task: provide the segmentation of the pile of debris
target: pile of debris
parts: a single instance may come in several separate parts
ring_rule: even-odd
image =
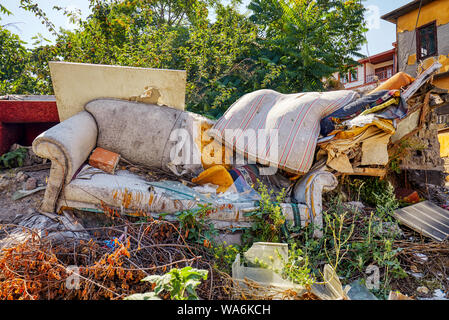
[[[3,228],[0,247],[8,250],[9,255],[0,255],[0,268],[15,262],[10,252],[21,249],[17,254],[46,257],[54,262],[56,269],[46,270],[60,280],[67,276],[66,268],[72,263],[87,266],[82,274],[85,287],[79,294],[79,298],[122,298],[145,288],[122,282],[119,291],[111,289],[116,278],[134,279],[172,267],[188,264],[209,269],[213,277],[201,295],[205,298],[258,297],[265,291],[260,275],[272,279],[265,284],[272,287],[274,277],[271,273],[241,266],[239,255],[232,266],[233,278],[216,272],[208,263],[211,253],[187,243],[188,233],[182,234],[174,223],[182,213],[201,211],[221,233],[216,240],[239,244],[242,230],[252,226],[251,213],[264,210],[259,189],[272,190],[271,199],[279,205],[286,221],[285,233],[313,225],[315,238],[323,237],[322,193],[334,189],[338,183],[337,176],[356,175],[385,178],[392,169],[399,168],[405,172],[405,177],[397,176],[393,182],[397,188],[429,188],[429,183],[437,187],[444,184],[444,163],[439,154],[435,109],[449,101],[448,92],[432,85],[432,76],[442,66],[436,62],[415,79],[400,72],[364,97],[355,91],[345,90],[317,93],[281,94],[271,90],[261,90],[245,95],[235,102],[219,120],[213,121],[199,115],[163,106],[113,99],[97,99],[86,104],[84,110],[48,130],[35,139],[28,167],[47,166],[47,159],[51,160],[51,169],[46,188],[35,183],[29,192],[46,191],[39,213]],[[449,233],[449,211],[441,207],[449,203],[422,202],[396,211],[395,216],[400,222],[438,242],[444,241]],[[359,290],[357,283],[343,290],[333,269],[327,265],[324,270],[326,283],[305,289],[278,279],[276,286],[286,289],[275,291],[270,298],[276,298],[293,290],[295,299],[349,299],[351,290]],[[122,225],[88,227],[70,212],[96,212],[108,218],[121,220]],[[5,281],[1,291],[11,295],[23,288]],[[38,296],[43,292],[36,290],[27,298],[54,298],[54,296]],[[413,152],[405,153],[407,141],[414,143]],[[31,275],[21,268],[23,284]],[[64,250],[68,243],[74,247],[73,251]],[[107,278],[111,287],[103,287]],[[276,196],[283,191],[282,200]],[[100,287],[101,294],[92,289]]]
[[[440,186],[444,178],[442,160],[438,153],[438,139],[432,111],[448,99],[447,91],[431,86],[432,76],[441,66],[436,62],[415,79],[404,73],[398,73],[373,91],[361,97],[357,92],[349,90],[292,94],[281,94],[272,90],[260,90],[241,96],[216,123],[199,115],[162,106],[111,99],[98,99],[85,104],[85,110],[41,134],[33,143],[33,151],[40,156],[52,160],[52,168],[41,211],[56,212],[64,208],[87,209],[103,213],[104,209],[132,215],[158,217],[162,212],[167,219],[175,219],[178,213],[210,204],[212,211],[209,217],[227,236],[230,241],[238,241],[238,228],[249,227],[251,219],[242,214],[258,210],[261,198],[257,191],[263,185],[276,192],[285,189],[286,193],[281,205],[285,219],[300,228],[313,223],[317,229],[314,235],[319,238],[322,234],[322,193],[337,187],[337,175],[363,175],[385,177],[390,166],[400,168],[409,173],[408,182],[413,182],[412,174],[434,172],[440,173],[438,182],[426,181]],[[413,138],[414,144],[422,147],[405,157],[401,153],[404,143]]]

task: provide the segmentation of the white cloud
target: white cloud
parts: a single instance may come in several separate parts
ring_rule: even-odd
[[[380,29],[380,10],[378,6],[374,5],[370,5],[366,7],[366,14],[365,16],[367,24],[367,28],[371,30],[372,29]]]

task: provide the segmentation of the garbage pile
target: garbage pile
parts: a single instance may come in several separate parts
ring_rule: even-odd
[[[434,87],[431,83],[432,75],[441,67],[440,63],[435,63],[415,79],[403,72],[398,73],[371,92],[362,96],[353,91],[345,90],[321,93],[305,93],[285,95],[269,90],[261,90],[245,95],[233,104],[227,111],[206,133],[213,138],[211,144],[219,142],[225,146],[217,162],[223,159],[229,161],[232,151],[258,164],[254,166],[220,165],[209,167],[191,182],[199,184],[218,184],[217,192],[225,192],[238,178],[242,178],[247,189],[258,185],[263,176],[267,186],[278,191],[283,187],[290,191],[292,202],[305,203],[304,198],[308,188],[299,188],[299,181],[310,178],[310,173],[324,171],[339,175],[356,175],[385,177],[391,160],[391,156],[401,143],[421,131],[429,131],[432,139],[438,143],[437,133],[429,130],[429,113],[449,100],[447,90]],[[408,159],[408,164],[413,161],[413,169],[424,163],[423,168],[437,169],[434,164],[442,159],[430,149],[422,152],[421,159]],[[278,130],[278,135],[275,140],[266,142],[259,132],[251,132],[252,129]],[[270,165],[277,169],[276,174],[265,176],[259,173]],[[273,148],[279,151],[271,158],[270,152]],[[323,191],[332,189],[332,183],[328,183]],[[226,130],[230,130],[231,134],[226,136]],[[406,167],[407,159],[399,159],[404,161]]]
[[[162,213],[166,219],[175,218],[181,212],[211,205],[210,218],[217,228],[228,234],[251,225],[251,219],[247,214],[261,209],[259,189],[264,186],[273,191],[271,198],[276,201],[276,193],[285,190],[280,206],[287,223],[299,228],[312,224],[316,227],[314,237],[322,237],[322,193],[333,189],[339,184],[335,176],[343,174],[378,176],[385,177],[390,159],[390,151],[399,142],[413,134],[425,124],[429,112],[447,99],[447,92],[430,85],[432,76],[442,66],[437,61],[415,79],[402,72],[397,74],[363,97],[355,91],[347,90],[282,94],[272,90],[259,90],[242,96],[215,122],[200,115],[162,106],[112,99],[98,99],[88,102],[82,111],[40,135],[33,143],[33,149],[37,155],[52,160],[52,168],[41,211],[54,212],[66,208],[88,209],[93,211],[158,217]]]
[[[189,228],[179,228],[169,221],[195,210],[200,213],[187,222],[193,224],[207,216],[228,243],[239,242],[239,230],[253,226],[250,213],[263,209],[260,189],[273,190],[270,200],[277,202],[276,193],[284,191],[284,196],[279,205],[286,220],[297,229],[313,224],[315,237],[322,237],[322,192],[331,190],[338,185],[337,175],[386,176],[392,148],[424,127],[429,113],[449,98],[447,91],[431,86],[432,75],[442,66],[436,62],[415,79],[404,73],[398,73],[373,91],[363,96],[352,90],[290,94],[281,94],[272,90],[260,90],[245,95],[235,102],[219,120],[213,121],[198,115],[167,107],[121,100],[102,99],[90,101],[83,111],[45,132],[34,141],[33,150],[37,155],[50,160],[52,164],[41,212],[3,230],[0,247],[13,251],[19,249],[31,255],[39,255],[58,262],[56,269],[47,272],[59,274],[58,284],[69,274],[66,267],[81,257],[88,266],[81,274],[85,277],[83,291],[76,291],[76,298],[108,298],[121,299],[144,288],[135,286],[138,278],[169,267],[179,267],[188,263],[200,268],[213,269],[206,258],[210,258],[210,243],[205,241],[201,253],[189,245]],[[344,288],[331,264],[324,266],[323,283],[299,285],[286,280],[279,273],[289,259],[287,243],[255,243],[244,255],[238,254],[232,264],[232,277],[216,272],[202,291],[203,298],[305,298],[326,300],[373,299],[373,295],[360,283],[354,282]],[[421,234],[442,243],[449,233],[449,212],[427,201],[394,212],[395,218]],[[70,210],[101,213],[109,219],[124,215],[137,216],[128,221],[120,217],[120,225],[87,227],[80,224]],[[178,157],[177,141],[169,138],[177,130],[191,134],[194,142],[182,157]],[[9,294],[18,290],[15,284],[6,284],[4,292]],[[0,263],[8,267],[16,260],[6,255]],[[117,294],[113,270],[123,283]],[[390,299],[410,299],[398,293],[391,292]],[[29,276],[27,267],[22,264],[24,284]],[[54,296],[38,296],[43,293],[36,289],[34,298],[54,298]],[[50,283],[42,278],[43,288]],[[199,162],[185,161],[196,157]],[[416,193],[414,202],[421,201]],[[281,231],[290,233],[287,227]]]
[[[283,95],[267,90],[262,90],[246,95],[237,101],[213,127],[210,135],[217,140],[222,140],[230,148],[234,148],[237,153],[246,155],[259,163],[274,165],[286,173],[302,176],[311,170],[312,164],[324,159],[329,170],[335,173],[380,176],[386,175],[385,167],[389,162],[388,148],[409,135],[422,124],[429,109],[430,98],[434,101],[444,102],[428,85],[431,76],[441,66],[437,63],[429,68],[416,80],[401,71],[371,92],[361,97],[356,92],[348,90],[320,93],[307,93]],[[238,136],[222,137],[226,130],[244,130],[261,129],[279,129],[277,158],[269,159],[273,143],[264,146],[261,155],[254,140],[244,146],[245,133]],[[415,103],[421,96],[427,96],[425,103]],[[318,148],[315,160],[316,144]]]
[[[309,172],[313,164],[323,160],[326,164],[327,170],[335,174],[344,174],[377,176],[384,177],[387,172],[386,167],[390,160],[389,151],[401,141],[414,133],[423,126],[431,107],[436,108],[448,98],[446,91],[433,87],[430,83],[433,74],[441,67],[436,62],[416,79],[403,72],[398,73],[371,92],[361,97],[355,92],[348,90],[320,93],[307,93],[284,95],[268,90],[261,90],[246,95],[234,103],[212,128],[208,133],[216,140],[224,142],[227,148],[233,149],[239,154],[244,155],[260,164],[275,166],[280,169],[280,175],[295,180]],[[278,137],[276,157],[270,158],[269,152],[274,148],[273,142],[264,144],[261,153],[255,141],[261,141],[258,133],[245,136],[245,130],[260,129],[278,129],[279,133]],[[213,168],[202,173],[194,182],[220,184],[221,191],[232,184],[230,177],[224,178],[223,168]],[[237,136],[225,136],[225,130],[240,132]],[[250,136],[247,145],[242,141]],[[220,177],[215,180],[211,177],[215,174]]]

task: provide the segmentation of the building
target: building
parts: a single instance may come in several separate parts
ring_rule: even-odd
[[[437,59],[443,66],[435,77],[433,84],[442,88],[449,89],[449,0],[415,0],[397,9],[382,16],[381,18],[392,23],[396,24],[397,46],[397,70],[405,72],[413,76],[416,76],[418,69],[424,67],[424,69],[431,65]]]
[[[334,73],[333,77],[343,85],[345,89],[349,89],[363,91],[368,91],[374,89],[379,81],[384,82],[396,73],[396,48],[394,47],[393,49],[358,60],[359,65],[355,66],[349,70],[346,74]],[[395,46],[394,42],[393,46]]]
[[[445,89],[449,89],[449,0],[415,0],[393,11],[382,16],[381,18],[392,23],[396,24],[396,37],[398,53],[397,56],[397,67],[399,71],[403,71],[415,77],[418,72],[429,67],[437,60],[443,65],[433,79],[433,84],[438,87]],[[449,174],[449,102],[436,109],[436,113],[438,117],[437,124],[439,131],[438,137],[440,146],[440,156],[444,159],[445,165],[445,171]]]

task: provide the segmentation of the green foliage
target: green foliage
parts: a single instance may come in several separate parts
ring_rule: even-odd
[[[177,213],[176,215],[180,223],[180,228],[187,240],[198,243],[204,244],[208,247],[213,241],[213,237],[217,235],[218,233],[213,224],[208,220],[208,216],[214,209],[208,205],[204,205],[198,204],[199,208],[197,209],[188,210]]]
[[[26,157],[27,153],[27,149],[22,147],[20,147],[13,151],[5,153],[4,154],[0,156],[0,169],[19,167],[23,166],[23,163]]]
[[[7,15],[11,15],[12,14],[11,11],[9,11],[6,7],[1,4],[0,5],[0,13]]]
[[[264,79],[259,79],[260,84],[264,82],[282,92],[293,92],[319,90],[323,88],[322,79],[339,70],[345,70],[347,66],[358,64],[351,58],[360,56],[358,51],[364,40],[363,32],[367,30],[364,26],[363,16],[364,6],[358,1],[324,0],[311,1],[299,0],[253,0],[248,7],[254,12],[250,19],[257,25],[259,34],[258,43],[262,48],[254,48],[261,51],[258,60],[264,71]]]
[[[227,245],[224,242],[223,245],[214,245],[212,248],[213,256],[215,267],[224,272],[230,274],[232,271],[232,263],[234,262],[237,255],[242,250],[238,246],[232,245]]]
[[[141,294],[134,294],[124,299],[126,300],[149,300],[160,299],[159,295],[165,291],[169,293],[172,300],[199,300],[195,289],[201,282],[201,280],[207,280],[208,270],[200,270],[188,266],[181,269],[173,268],[167,273],[161,276],[159,275],[149,275],[140,281],[146,281],[155,284],[154,292],[149,292]]]
[[[14,92],[17,86],[18,81],[25,69],[27,61],[27,52],[22,42],[17,35],[12,34],[10,31],[0,26],[0,47],[2,48],[0,52],[0,94],[4,94],[8,92]]]
[[[377,207],[381,210],[385,212],[394,210],[398,207],[398,203],[395,197],[394,190],[391,184],[386,180],[381,180],[375,177],[369,177],[367,178],[353,179],[353,181],[349,183],[350,188],[353,193],[358,195],[359,199],[370,206]]]
[[[364,279],[369,275],[365,273],[369,265],[376,265],[380,270],[380,289],[372,292],[381,298],[385,298],[391,288],[391,279],[403,278],[406,274],[401,266],[398,256],[401,249],[393,246],[393,241],[398,238],[399,234],[388,230],[397,228],[397,223],[387,211],[381,209],[368,213],[357,210],[348,211],[342,204],[340,197],[334,197],[329,204],[330,209],[322,213],[325,221],[322,239],[311,238],[313,227],[308,227],[303,230],[302,235],[297,241],[308,258],[312,272],[316,277],[323,263],[329,263],[334,266],[337,272],[342,278],[343,284],[351,282],[356,279]],[[388,207],[384,201],[383,209]]]
[[[344,257],[347,252],[342,249],[348,244],[350,239],[353,234],[355,225],[353,220],[348,230],[344,230],[345,226],[345,219],[347,216],[348,212],[331,211],[330,214],[324,214],[324,221],[326,225],[326,229],[329,230],[333,238],[329,238],[332,243],[332,249],[333,257],[329,254],[326,247],[326,243],[329,239],[325,239],[325,251],[328,258],[328,263],[330,263],[334,270],[337,270],[338,266],[340,262]]]
[[[259,210],[245,214],[245,216],[251,217],[253,221],[251,228],[245,230],[245,232],[242,236],[242,242],[246,243],[261,242],[280,242],[281,238],[281,229],[285,222],[285,218],[282,212],[281,204],[285,198],[286,194],[286,190],[284,188],[279,194],[275,195],[275,201],[270,200],[274,194],[273,190],[268,191],[267,186],[258,180],[259,189],[258,191],[261,197],[259,204]]]
[[[46,24],[45,25],[49,31],[53,33],[55,36],[57,32],[54,25],[48,18],[46,14],[39,6],[35,1],[36,0],[20,0],[20,2],[19,7],[25,10],[32,12],[37,17],[41,20],[42,24]]]
[[[287,261],[283,261],[284,266],[281,272],[281,276],[285,279],[287,279],[302,286],[309,287],[316,281],[312,275],[309,263],[308,257],[304,255],[303,251],[299,248],[297,243],[292,243],[289,249],[289,253]]]
[[[68,17],[79,28],[72,30],[57,30],[34,0],[21,0],[21,8],[33,12],[57,37],[55,45],[50,44],[41,37],[36,37],[37,47],[28,51],[10,35],[2,37],[12,42],[5,47],[19,58],[2,61],[2,66],[17,69],[14,74],[6,75],[0,88],[2,93],[20,93],[49,94],[53,92],[48,65],[50,60],[156,68],[187,70],[186,104],[188,110],[216,118],[222,115],[232,103],[244,94],[256,90],[266,88],[288,93],[323,89],[322,79],[355,63],[353,59],[364,40],[363,6],[358,1],[326,0],[309,1],[271,0],[254,0],[249,3],[250,16],[242,15],[237,9],[238,0],[228,2],[217,0],[90,0],[91,14],[85,19],[81,19],[79,14],[58,6],[54,8]],[[208,18],[213,10],[215,20]]]

